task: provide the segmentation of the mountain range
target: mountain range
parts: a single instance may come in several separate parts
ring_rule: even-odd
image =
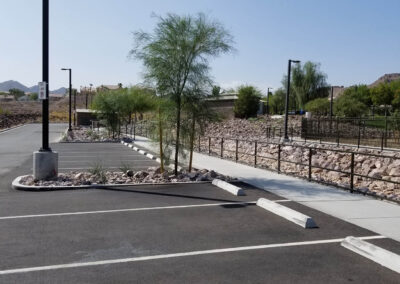
[[[24,85],[17,81],[12,80],[8,80],[1,83],[0,84],[0,92],[8,92],[10,89],[15,88],[25,92],[25,93],[29,92],[30,93],[37,93],[39,88],[38,89],[38,85],[35,85],[31,87],[28,87]],[[58,94],[63,95],[66,93],[67,89],[68,88],[61,87],[61,88],[54,90],[50,91],[51,94]]]

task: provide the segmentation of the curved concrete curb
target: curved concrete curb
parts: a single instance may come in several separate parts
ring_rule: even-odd
[[[352,236],[348,236],[341,243],[342,246],[373,261],[377,263],[398,273],[400,273],[400,256],[387,250]]]
[[[25,176],[20,176],[14,179],[12,183],[12,188],[17,190],[30,191],[42,191],[65,190],[89,189],[113,188],[132,186],[147,186],[170,185],[193,184],[199,184],[212,183],[209,181],[183,182],[158,183],[145,183],[123,184],[95,184],[87,185],[65,186],[30,186],[21,184],[19,180],[28,175],[23,175]]]
[[[224,181],[219,179],[214,179],[212,182],[212,184],[231,193],[232,194],[238,196],[244,196],[245,194],[244,190],[241,188]]]
[[[160,158],[155,156],[155,155],[149,153],[142,149],[140,149],[132,144],[127,142],[121,141],[121,145],[122,144],[141,154],[149,158],[149,159],[154,160],[159,163],[161,163],[161,159]],[[182,169],[179,165],[178,167],[178,171],[180,171]],[[169,165],[170,168],[173,168],[173,165]]]
[[[294,223],[303,227],[304,228],[316,228],[317,226],[313,219],[310,217],[299,212],[279,204],[273,201],[264,198],[260,198],[257,202],[257,206],[259,206]]]

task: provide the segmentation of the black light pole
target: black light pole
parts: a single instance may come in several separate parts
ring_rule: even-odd
[[[76,123],[76,99],[77,91],[75,88],[74,93],[74,126],[78,125]]]
[[[91,89],[93,85],[93,84],[90,83],[89,86],[90,86],[89,91],[90,98],[90,102],[92,102],[92,96]]]
[[[288,69],[287,88],[285,106],[285,111],[284,130],[284,141],[288,141],[289,140],[288,133],[287,128],[288,130],[288,112],[289,104],[290,86],[291,67],[291,63],[300,63],[300,61],[298,60],[293,60],[289,59],[288,64]]]
[[[47,97],[42,101],[42,147],[39,151],[43,152],[46,151],[52,151],[49,147],[49,104],[48,100],[49,94],[49,87],[48,83],[49,79],[49,0],[43,0],[42,9],[42,32],[43,36],[42,41],[42,81],[46,83],[46,93]]]
[[[87,87],[85,87],[86,102],[85,103],[86,109],[88,109],[88,96]]]
[[[267,90],[267,115],[271,114],[270,113],[269,110],[269,106],[270,94],[269,90],[274,88],[268,87]]]
[[[72,80],[71,82],[72,73],[71,75],[72,71],[71,68],[63,68],[60,70],[65,71],[69,71],[69,125],[68,132],[72,131],[71,122],[72,103]]]

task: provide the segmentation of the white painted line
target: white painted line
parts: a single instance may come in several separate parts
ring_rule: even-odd
[[[160,158],[156,158],[155,161],[159,163],[161,163],[161,159]]]
[[[317,227],[317,226],[312,218],[299,212],[279,204],[273,201],[264,198],[260,198],[257,202],[257,205],[275,214],[280,216],[301,226],[304,228],[313,228]]]
[[[231,184],[219,179],[214,179],[212,182],[212,184],[231,193],[232,194],[237,196],[241,196],[245,195],[244,190],[241,188]]]
[[[134,146],[131,144],[129,144],[128,147],[131,148]]]
[[[147,153],[143,150],[139,150],[138,152],[141,154],[145,155]]]
[[[9,128],[1,130],[0,129],[0,134],[3,134],[13,130],[15,130],[19,128],[21,128],[27,126],[27,124],[23,124],[23,125],[16,126]]]
[[[121,209],[107,210],[93,211],[71,212],[60,213],[40,214],[30,215],[8,216],[0,217],[0,220],[18,219],[27,218],[49,217],[60,216],[82,215],[91,214],[96,214],[115,213],[124,212],[145,211],[154,210],[177,209],[187,208],[206,207],[216,206],[231,205],[243,205],[254,204],[257,202],[253,201],[254,202],[237,202],[217,203],[205,204],[183,205],[171,206],[155,207],[135,208]]]
[[[349,236],[342,241],[341,244],[344,247],[373,261],[377,263],[398,273],[400,273],[400,255],[394,253],[385,249],[364,241],[359,238],[353,237],[354,236]]]
[[[271,244],[252,246],[237,247],[218,249],[185,252],[168,254],[135,257],[129,258],[115,259],[87,262],[80,262],[46,266],[42,266],[22,268],[3,270],[0,271],[0,275],[34,272],[37,271],[45,271],[63,269],[73,268],[94,266],[116,264],[145,261],[162,259],[183,257],[213,254],[235,252],[242,251],[257,250],[273,248],[288,247],[303,246],[308,245],[323,244],[338,243],[344,240],[342,239],[334,239],[310,241],[299,242],[283,243]],[[371,236],[367,237],[362,237],[359,239],[375,239],[386,238],[382,236]]]
[[[147,152],[146,156],[151,159],[154,159],[154,156],[152,154],[148,153]]]
[[[138,149],[135,145],[132,149],[136,151],[138,151]]]
[[[288,202],[291,202],[292,200],[287,199],[284,199],[280,200],[271,200],[278,203]]]

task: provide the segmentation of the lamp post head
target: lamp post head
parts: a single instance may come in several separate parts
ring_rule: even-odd
[[[289,60],[293,63],[300,63],[300,60]]]
[[[67,71],[68,69],[68,71],[72,69],[70,68],[61,68],[62,71]]]

